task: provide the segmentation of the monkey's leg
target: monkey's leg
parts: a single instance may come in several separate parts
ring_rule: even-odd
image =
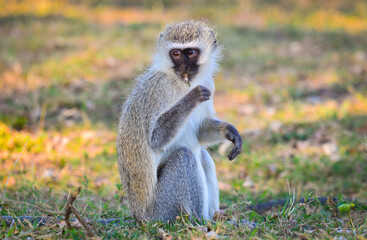
[[[215,119],[206,119],[199,128],[198,137],[199,140],[202,145],[207,145],[217,143],[222,141],[226,139],[232,142],[234,145],[233,149],[230,152],[228,156],[229,159],[232,160],[242,151],[242,139],[236,128],[233,125],[226,122]]]
[[[164,162],[164,165],[159,167],[158,172],[158,181],[155,193],[154,201],[152,205],[148,210],[146,218],[153,220],[161,220],[165,221],[174,219],[182,214],[190,214],[190,216],[199,218],[202,216],[203,202],[203,188],[198,175],[198,168],[196,160],[190,149],[186,148],[179,148],[170,154]]]
[[[211,219],[218,210],[219,212],[219,194],[218,181],[216,175],[215,165],[213,160],[205,148],[206,147],[202,147],[201,149],[202,161],[202,165],[205,173],[206,181],[206,185],[208,189],[208,204],[209,216]]]

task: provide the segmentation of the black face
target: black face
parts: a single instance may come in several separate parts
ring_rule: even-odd
[[[190,79],[197,74],[197,73],[199,69],[198,61],[200,54],[200,49],[189,48],[185,49],[172,49],[170,52],[170,56],[174,65],[174,69],[176,74],[180,76],[184,80],[186,73],[189,79]]]

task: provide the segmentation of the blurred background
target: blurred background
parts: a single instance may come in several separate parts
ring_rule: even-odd
[[[108,200],[124,195],[119,184],[115,146],[119,108],[127,96],[136,76],[142,73],[149,65],[158,35],[166,23],[190,18],[205,19],[216,28],[219,43],[224,47],[220,71],[215,78],[216,90],[214,97],[215,107],[219,117],[236,125],[244,138],[244,152],[235,161],[229,162],[225,156],[231,145],[225,144],[211,148],[211,153],[216,162],[222,204],[229,204],[242,195],[248,200],[259,202],[288,196],[291,188],[299,196],[306,191],[312,191],[319,196],[328,195],[367,198],[367,158],[366,154],[367,110],[367,2],[363,0],[333,0],[325,1],[303,0],[236,0],[183,0],[140,0],[135,1],[103,0],[0,0],[0,186],[4,197],[12,199],[35,198],[35,191],[48,197],[53,192],[67,193],[72,188],[82,185],[90,195]]]

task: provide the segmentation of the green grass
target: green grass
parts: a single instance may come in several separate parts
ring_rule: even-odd
[[[350,221],[347,213],[342,213],[337,210],[337,205],[322,205],[315,199],[312,192],[306,192],[303,196],[308,199],[307,203],[298,203],[294,202],[295,195],[288,195],[288,204],[281,205],[270,211],[264,212],[255,211],[248,208],[249,201],[245,199],[243,195],[237,195],[227,209],[223,220],[212,222],[198,220],[192,221],[183,216],[174,223],[169,224],[161,222],[145,222],[138,224],[127,219],[128,210],[120,203],[124,201],[116,192],[116,197],[102,198],[91,193],[88,189],[88,181],[85,181],[81,195],[74,205],[86,217],[91,220],[98,235],[104,238],[120,239],[171,238],[209,238],[214,237],[235,239],[252,238],[281,239],[308,238],[327,238],[331,236],[342,237],[349,239],[365,236],[367,225],[365,213],[367,207],[358,204],[350,211],[352,222]],[[12,200],[4,202],[1,206],[1,214],[12,216],[44,216],[63,217],[62,212],[68,194],[56,194],[52,188],[41,190],[34,188],[30,189],[22,189],[27,195],[14,194]],[[87,237],[82,229],[67,230],[62,222],[58,223],[51,223],[41,227],[25,224],[2,228],[2,238],[12,236],[25,237],[68,238],[78,239]],[[116,224],[102,225],[96,221],[102,218],[120,218],[125,221]],[[341,198],[338,203],[339,207],[344,202]],[[252,224],[240,224],[244,220]],[[27,198],[27,203],[19,204]]]
[[[162,239],[191,238],[220,238],[239,239],[288,239],[367,238],[366,208],[367,190],[366,136],[367,132],[366,61],[367,42],[366,5],[364,1],[319,3],[311,1],[234,1],[224,6],[222,1],[201,1],[177,3],[173,1],[144,2],[130,5],[111,0],[102,4],[98,1],[80,1],[75,5],[65,1],[5,1],[0,2],[0,64],[0,214],[17,217],[26,215],[62,217],[68,193],[79,186],[84,187],[74,206],[86,217],[94,221],[97,232],[101,238],[158,238]],[[244,152],[234,161],[229,163],[222,146],[211,147],[210,151],[216,162],[221,204],[227,209],[227,220],[234,221],[242,219],[257,223],[257,228],[220,222],[190,222],[184,217],[173,224],[147,222],[140,225],[129,223],[107,226],[97,225],[96,219],[129,216],[125,197],[119,186],[115,146],[119,108],[128,94],[134,78],[148,66],[159,31],[168,21],[189,18],[207,18],[216,27],[219,41],[224,46],[220,72],[216,77],[215,107],[220,118],[235,124],[244,138]],[[356,198],[362,201],[351,212],[354,230],[347,213],[339,213],[335,217],[330,207],[318,203],[283,205],[260,214],[246,208],[247,204],[257,204],[276,199],[327,196],[331,194],[338,198],[338,205]],[[0,238],[84,238],[85,231],[81,228],[70,231],[54,225],[41,227],[27,226],[1,227]]]

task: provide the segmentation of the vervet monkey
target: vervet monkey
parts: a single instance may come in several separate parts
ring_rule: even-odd
[[[194,218],[200,218],[211,219],[219,209],[219,192],[214,163],[206,149],[207,145],[217,143],[227,139],[233,142],[234,146],[227,157],[232,160],[242,151],[242,140],[240,135],[233,125],[216,119],[213,103],[211,96],[214,92],[213,74],[216,72],[220,49],[217,45],[216,37],[211,27],[200,21],[185,21],[168,25],[160,35],[151,67],[142,75],[138,77],[130,95],[123,105],[118,129],[117,146],[119,171],[131,212],[136,220],[154,220],[171,221],[181,214],[188,214]]]

